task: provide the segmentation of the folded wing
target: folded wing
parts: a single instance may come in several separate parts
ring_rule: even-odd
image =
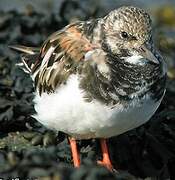
[[[34,81],[35,86],[38,91],[40,95],[44,92],[54,92],[57,87],[62,84],[65,83],[70,74],[76,73],[79,63],[84,60],[85,54],[89,51],[93,50],[93,46],[88,40],[81,32],[77,25],[78,24],[73,24],[66,27],[62,30],[58,31],[53,34],[45,41],[40,49],[30,47],[18,46],[10,46],[14,49],[23,53],[22,55],[22,60],[26,70],[30,73]]]

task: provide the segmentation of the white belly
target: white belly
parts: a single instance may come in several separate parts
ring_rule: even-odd
[[[131,129],[135,128],[149,120],[154,113],[158,107],[161,101],[155,103],[150,97],[149,95],[145,95],[142,100],[134,99],[126,108],[119,104],[112,108],[105,105],[97,101],[87,102],[83,101],[83,92],[78,87],[79,85],[77,76],[73,75],[69,79],[67,85],[64,85],[55,92],[51,94],[43,93],[42,96],[36,95],[34,100],[35,104],[35,109],[37,113],[34,117],[40,122],[47,127],[58,131],[62,131],[79,139],[83,138],[83,139],[99,137],[109,137],[118,135],[123,133]]]

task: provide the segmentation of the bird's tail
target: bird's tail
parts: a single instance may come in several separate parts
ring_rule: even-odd
[[[20,45],[13,45],[8,47],[10,48],[21,53],[21,57],[22,63],[18,63],[17,65],[21,67],[25,72],[30,73],[31,73],[33,68],[35,64],[38,59],[39,55],[39,48],[32,47],[28,47]]]

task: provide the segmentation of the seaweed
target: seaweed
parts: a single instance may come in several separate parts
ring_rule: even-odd
[[[30,46],[39,46],[46,38],[51,33],[63,27],[67,24],[78,19],[83,20],[104,15],[109,9],[98,2],[94,2],[92,7],[92,1],[60,1],[60,7],[56,13],[52,11],[46,14],[37,11],[32,6],[28,6],[24,12],[20,12],[16,10],[8,11],[0,11],[0,178],[8,179],[17,177],[21,179],[31,178],[52,179],[74,180],[87,179],[93,180],[98,179],[122,179],[120,180],[143,178],[150,177],[160,179],[175,178],[174,170],[175,158],[175,77],[174,69],[175,65],[175,43],[172,39],[175,35],[172,9],[175,7],[162,7],[155,13],[156,35],[155,39],[161,52],[167,61],[168,67],[168,74],[167,91],[162,103],[156,113],[148,123],[138,128],[116,137],[109,139],[109,147],[112,161],[119,172],[111,173],[103,167],[96,165],[96,160],[100,158],[100,150],[98,140],[86,140],[78,141],[78,146],[81,153],[82,165],[79,169],[73,169],[69,145],[66,134],[50,132],[33,118],[29,115],[35,113],[32,102],[33,96],[33,87],[30,77],[14,64],[19,63],[20,56],[9,49],[7,45],[16,44],[22,44]],[[166,18],[167,10],[172,17]],[[160,15],[163,10],[164,14]]]

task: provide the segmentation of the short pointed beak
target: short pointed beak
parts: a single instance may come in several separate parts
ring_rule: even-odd
[[[159,61],[158,60],[152,52],[147,48],[145,44],[143,44],[138,50],[139,54],[151,62],[157,64],[159,64]]]

